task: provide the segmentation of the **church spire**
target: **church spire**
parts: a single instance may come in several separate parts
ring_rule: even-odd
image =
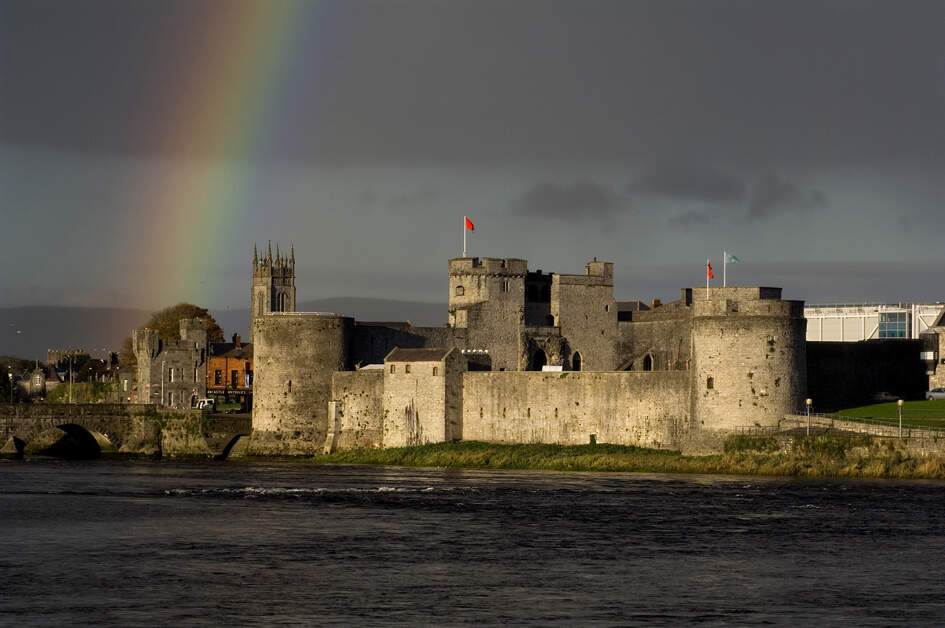
[[[272,252],[271,241],[269,241],[268,248],[268,254],[267,261],[270,266],[272,265],[272,259],[273,261]]]
[[[253,264],[254,268],[258,266],[258,260],[257,247],[255,243],[254,243]]]
[[[294,267],[295,262],[294,253],[294,244],[290,243],[290,264]]]

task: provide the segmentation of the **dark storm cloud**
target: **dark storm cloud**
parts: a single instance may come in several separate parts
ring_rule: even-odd
[[[540,216],[568,220],[581,221],[589,219],[596,220],[606,220],[629,207],[628,200],[619,194],[613,186],[582,180],[567,184],[560,184],[549,182],[543,182],[536,185],[515,201],[512,206],[513,212],[525,216]]]
[[[260,94],[265,130],[252,153],[255,159],[330,164],[482,162],[562,160],[672,162],[682,154],[696,162],[799,163],[944,161],[945,121],[941,60],[945,41],[945,4],[937,0],[882,2],[800,0],[756,3],[706,0],[564,2],[560,0],[458,0],[454,2],[366,0],[307,2],[295,21],[302,36],[293,48],[287,73],[262,83],[269,92]],[[9,144],[87,152],[162,155],[242,156],[238,143],[215,144],[206,134],[179,132],[180,115],[209,102],[237,102],[252,64],[233,74],[213,73],[212,55],[242,42],[214,40],[246,5],[222,0],[152,2],[7,0],[0,4],[0,139]]]
[[[809,211],[825,207],[827,203],[826,197],[821,191],[814,189],[807,190],[773,173],[768,173],[761,177],[753,188],[748,208],[748,216],[752,219],[766,219],[774,217],[780,214]]]
[[[415,207],[420,206],[427,206],[435,202],[440,198],[440,194],[432,187],[428,185],[423,185],[416,189],[406,192],[394,195],[387,202],[387,206],[392,209],[398,209]]]
[[[628,185],[628,191],[632,194],[636,194],[719,203],[737,203],[744,201],[746,185],[742,179],[734,175],[710,168],[700,168],[684,166],[663,166],[648,169],[645,173]]]
[[[693,210],[689,210],[672,216],[667,220],[667,224],[670,228],[682,231],[696,231],[704,229],[712,223],[712,216],[709,212]]]

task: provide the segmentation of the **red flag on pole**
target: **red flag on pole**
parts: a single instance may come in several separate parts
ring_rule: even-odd
[[[714,274],[713,273],[711,264],[707,261],[707,277],[710,278],[714,278]]]
[[[467,218],[469,217],[464,217],[465,223],[465,229],[470,230],[470,231],[474,230],[474,226],[472,222]]]

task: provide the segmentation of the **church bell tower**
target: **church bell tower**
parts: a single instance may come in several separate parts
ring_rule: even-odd
[[[254,244],[253,265],[253,282],[251,296],[251,336],[254,319],[275,312],[296,312],[295,269],[294,246],[290,245],[290,252],[288,256],[282,256],[277,245],[275,257],[270,243],[265,257],[260,257]]]

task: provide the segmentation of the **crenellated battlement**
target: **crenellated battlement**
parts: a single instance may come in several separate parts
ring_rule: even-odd
[[[449,260],[449,276],[464,275],[523,276],[527,273],[527,260],[511,258],[455,258]]]

